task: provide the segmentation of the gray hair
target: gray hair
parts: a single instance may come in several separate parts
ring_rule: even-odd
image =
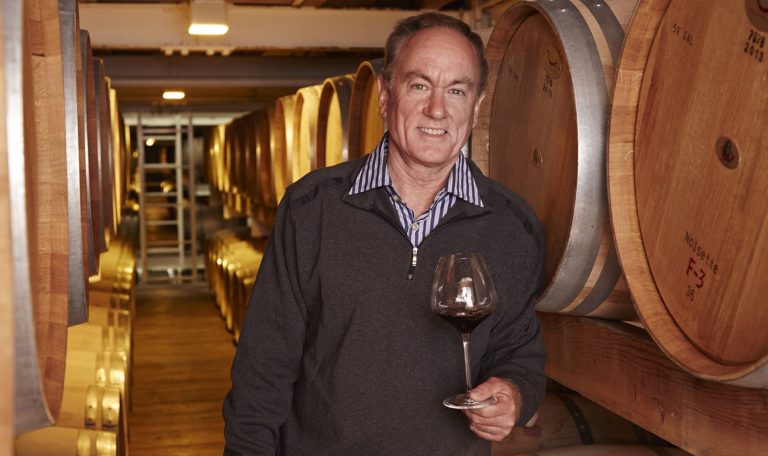
[[[478,83],[478,93],[482,93],[487,83],[488,71],[488,65],[484,55],[484,48],[481,37],[471,30],[467,24],[460,20],[447,15],[435,12],[429,12],[400,20],[388,38],[385,47],[384,67],[382,74],[385,81],[389,86],[391,81],[393,69],[403,43],[415,33],[421,30],[438,27],[446,28],[457,32],[466,38],[474,50],[479,64],[480,79]]]

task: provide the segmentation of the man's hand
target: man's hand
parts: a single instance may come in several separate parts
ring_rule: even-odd
[[[492,441],[501,441],[510,433],[515,424],[520,413],[522,397],[518,389],[512,382],[496,377],[491,377],[483,383],[475,388],[470,393],[470,398],[477,400],[483,400],[496,395],[497,403],[493,405],[478,409],[463,410],[470,421],[470,429],[481,438]]]

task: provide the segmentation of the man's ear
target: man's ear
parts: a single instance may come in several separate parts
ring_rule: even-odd
[[[389,94],[389,89],[386,83],[381,75],[377,75],[378,96],[380,111],[382,117],[386,122],[387,116],[387,109]]]
[[[480,106],[485,97],[486,93],[484,90],[478,97],[475,104],[474,108],[473,123],[472,128],[475,128],[478,119]]]

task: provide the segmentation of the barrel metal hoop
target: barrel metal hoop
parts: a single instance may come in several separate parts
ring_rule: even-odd
[[[574,4],[564,0],[547,0],[529,4],[542,12],[560,37],[566,36],[570,39],[560,40],[571,72],[576,118],[578,151],[577,178],[572,225],[579,228],[575,235],[570,237],[564,250],[565,254],[551,282],[556,285],[545,290],[536,306],[537,310],[556,312],[575,299],[584,287],[598,254],[608,213],[605,168],[605,156],[609,101],[606,82],[596,43],[584,18]]]
[[[594,286],[586,298],[572,311],[567,313],[576,316],[585,316],[594,311],[604,303],[605,299],[615,287],[622,274],[618,257],[616,252],[615,245],[611,244],[609,251],[607,252],[603,268]]]
[[[564,395],[559,393],[553,393],[565,406],[571,415],[575,424],[582,443],[584,445],[589,445],[595,443],[589,424],[584,414],[581,410],[571,399]]]
[[[625,33],[619,21],[605,0],[580,0],[588,9],[596,19],[606,39],[613,62],[614,69],[618,67],[622,47]]]
[[[83,92],[82,114],[80,119],[84,140],[83,142],[84,168],[88,177],[85,181],[85,186],[82,190],[86,196],[87,217],[86,221],[87,227],[87,239],[86,239],[89,255],[88,271],[98,271],[98,261],[93,229],[93,216],[92,212],[93,202],[91,192],[90,163],[90,158],[89,154],[90,146],[88,138],[88,115],[87,90],[88,86],[87,81],[87,54],[90,49],[90,42],[89,33],[84,30],[79,30],[80,46],[81,76],[78,84]]]
[[[75,47],[79,31],[77,24],[77,4],[72,0],[59,0],[59,5],[64,101],[68,206],[68,325],[70,326],[86,322],[88,318],[87,295],[85,269],[82,252],[84,248],[84,243],[81,218],[80,153],[79,147],[77,83],[76,59],[80,53]]]

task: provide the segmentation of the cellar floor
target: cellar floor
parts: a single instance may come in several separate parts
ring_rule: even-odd
[[[206,283],[195,284],[139,286],[137,293],[134,329],[131,407],[128,423],[129,435],[129,455],[134,456],[198,456],[221,455],[223,451],[223,419],[221,415],[221,404],[230,386],[229,370],[235,350],[232,336],[226,329]]]

